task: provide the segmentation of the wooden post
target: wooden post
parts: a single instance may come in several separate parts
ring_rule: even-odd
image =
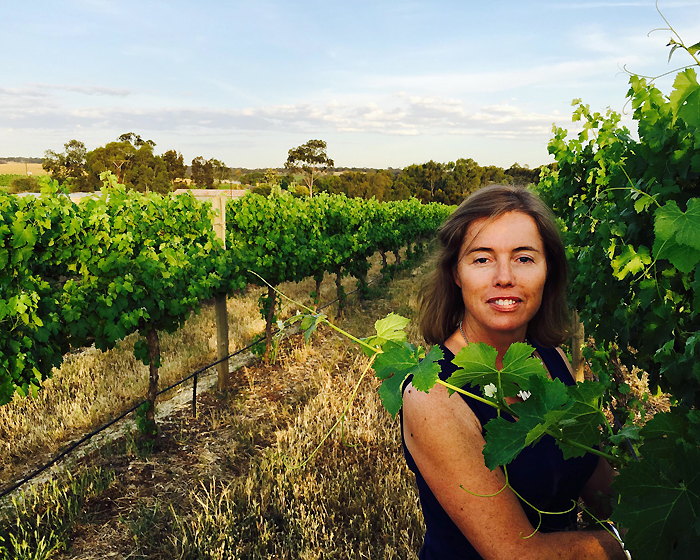
[[[159,338],[157,331],[153,325],[149,324],[146,336],[149,352],[149,382],[147,398],[149,404],[149,408],[146,412],[145,418],[146,420],[146,436],[151,440],[155,439],[158,429],[155,420],[155,407],[156,395],[158,391],[160,357]]]
[[[584,368],[584,362],[582,353],[582,349],[585,339],[584,327],[579,318],[578,312],[575,309],[572,314],[572,336],[571,340],[572,364],[576,381],[581,382],[585,381]]]
[[[227,357],[229,353],[228,320],[227,305],[227,297],[226,293],[220,293],[215,296],[215,311],[217,330],[217,359],[221,360]],[[212,198],[212,206],[214,211],[218,211],[218,215],[214,219],[214,230],[217,236],[222,241],[225,249],[225,229],[226,219],[225,215],[226,199],[222,196]],[[223,391],[228,388],[229,372],[229,361],[226,359],[217,365],[218,377],[218,390]]]
[[[270,364],[270,354],[272,346],[272,326],[276,308],[276,292],[272,286],[268,286],[268,303],[269,307],[267,311],[266,320],[266,347],[263,359],[265,364]]]

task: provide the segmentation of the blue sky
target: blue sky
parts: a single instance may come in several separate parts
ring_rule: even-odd
[[[679,52],[667,65],[669,31],[648,32],[665,25],[652,1],[493,0],[488,3],[465,0],[339,2],[262,0],[255,2],[90,0],[42,2],[2,0],[4,54],[0,63],[0,156],[42,156],[47,148],[62,152],[63,144],[74,137],[93,149],[130,130],[156,142],[156,154],[169,149],[181,150],[187,162],[197,156],[214,157],[236,167],[282,167],[289,149],[315,137],[328,141],[328,154],[338,166],[399,167],[432,160],[444,162],[470,156],[482,165],[510,166],[514,162],[535,166],[551,161],[546,149],[553,123],[571,129],[571,99],[580,97],[594,109],[623,111],[628,78],[621,70],[623,65],[641,74],[658,74],[686,61]],[[660,0],[659,7],[688,44],[700,41],[700,0]],[[671,91],[669,79],[658,83],[665,92]]]

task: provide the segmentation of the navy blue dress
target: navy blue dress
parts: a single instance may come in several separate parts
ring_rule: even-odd
[[[525,448],[508,467],[509,480],[514,489],[528,501],[543,511],[560,512],[571,508],[573,500],[577,500],[584,486],[593,474],[599,458],[591,453],[579,458],[564,460],[562,453],[551,436],[545,435],[537,444]],[[418,490],[426,527],[425,541],[418,557],[423,560],[481,560],[480,556],[443,509],[423,478],[403,440],[403,448],[408,467],[415,473]],[[542,347],[530,342],[537,350],[552,378],[558,378],[568,386],[575,383],[562,357],[555,348]],[[575,529],[577,511],[573,510],[569,514],[543,515],[540,531],[547,532]],[[496,409],[460,394],[475,414],[483,427],[490,419],[496,416]],[[439,378],[446,381],[457,368],[452,362],[454,354],[444,346],[440,345],[445,357],[440,363],[442,370]],[[537,513],[521,501],[524,510],[533,527],[537,526],[539,519]],[[481,390],[467,385],[464,389],[482,397]],[[515,420],[506,413],[501,414],[509,421]],[[403,420],[401,430],[403,439]]]

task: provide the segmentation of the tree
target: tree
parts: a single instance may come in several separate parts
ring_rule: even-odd
[[[215,179],[214,174],[214,167],[211,160],[205,160],[201,155],[192,160],[191,165],[192,182],[196,185],[207,188],[213,188]]]
[[[179,151],[169,150],[163,154],[162,158],[165,163],[169,179],[174,184],[179,179],[185,179],[186,175],[187,169],[184,163],[184,159],[182,155]]]
[[[225,163],[213,158],[208,161],[212,166],[213,173],[215,181],[219,183],[230,178],[230,170]]]
[[[118,139],[119,142],[127,142],[133,145],[134,147],[139,148],[147,144],[153,149],[156,145],[152,140],[143,140],[141,136],[131,132],[120,135]]]
[[[140,136],[133,133],[127,133],[121,135],[116,142],[111,142],[90,152],[86,156],[86,165],[88,190],[98,190],[102,184],[100,173],[107,171],[116,173],[119,182],[129,189],[133,189],[142,192],[153,191],[161,193],[169,192],[171,186],[167,166],[162,157],[152,154],[155,143],[151,140],[143,140]]]
[[[475,162],[472,158],[465,159],[460,157],[456,162],[447,164],[447,168],[449,172],[446,178],[443,190],[446,204],[459,204],[465,198],[480,187],[484,169]]]
[[[500,167],[494,166],[488,166],[483,168],[483,173],[481,179],[481,185],[484,186],[490,184],[503,184],[508,182],[509,177],[505,173],[504,169]]]
[[[530,169],[528,165],[520,166],[516,161],[509,169],[505,170],[506,174],[512,177],[512,184],[520,185],[537,184],[540,176],[540,168]]]
[[[271,187],[280,184],[279,178],[275,169],[269,168],[264,175],[264,183],[270,185]]]
[[[423,165],[425,179],[429,184],[430,196],[432,201],[435,191],[435,187],[436,183],[441,182],[444,174],[444,166],[431,160]]]
[[[309,140],[309,141],[295,148],[289,150],[285,167],[291,171],[301,171],[304,175],[304,181],[309,190],[309,196],[313,197],[313,184],[316,176],[330,169],[334,166],[334,161],[327,156],[326,150],[327,146],[325,141],[319,140]]]
[[[52,179],[58,180],[61,184],[68,182],[68,187],[72,190],[83,190],[87,183],[86,178],[86,171],[85,167],[87,150],[83,142],[73,139],[64,144],[64,152],[58,153],[51,150],[47,150],[41,166],[48,172]]]

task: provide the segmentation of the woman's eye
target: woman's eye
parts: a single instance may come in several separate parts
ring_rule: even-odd
[[[485,257],[478,257],[474,259],[474,262],[477,264],[483,264],[487,263],[488,259]]]
[[[532,257],[525,255],[521,256],[520,256],[515,259],[519,262],[523,263],[534,262],[534,261],[532,258]]]

